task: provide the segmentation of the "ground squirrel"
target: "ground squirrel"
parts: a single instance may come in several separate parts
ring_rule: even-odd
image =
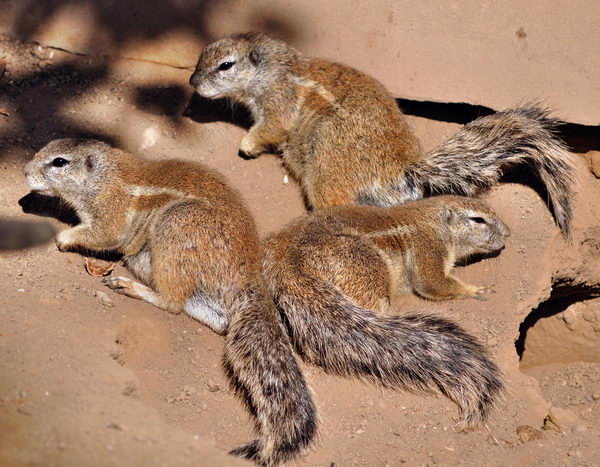
[[[281,150],[285,165],[300,182],[309,205],[316,209],[338,205],[359,204],[389,206],[435,194],[477,195],[496,184],[504,173],[517,164],[528,164],[545,185],[556,221],[567,237],[570,231],[574,178],[574,167],[569,153],[553,133],[559,122],[548,115],[546,110],[534,105],[505,110],[469,123],[443,144],[429,153],[424,153],[393,98],[380,83],[373,78],[350,67],[322,59],[306,58],[285,43],[258,33],[236,34],[210,44],[203,51],[189,82],[201,96],[208,98],[226,98],[249,107],[255,123],[241,142],[240,151],[249,156],[256,156],[271,147]]]
[[[75,250],[110,251],[120,253],[127,268],[145,285],[123,277],[105,279],[106,284],[117,292],[146,301],[171,312],[186,312],[218,333],[225,334],[223,365],[232,385],[254,418],[259,438],[231,452],[264,465],[276,465],[294,457],[315,440],[317,424],[316,410],[309,390],[261,274],[260,245],[254,223],[237,192],[228,187],[221,175],[197,164],[172,160],[148,162],[97,141],[65,139],[50,142],[23,168],[31,190],[60,198],[74,208],[81,220],[79,226],[59,232],[56,241],[60,251]]]
[[[327,372],[369,380],[390,388],[438,390],[455,402],[460,409],[460,428],[470,428],[486,420],[502,389],[499,370],[476,340],[455,324],[439,317],[416,314],[393,316],[382,314],[394,309],[394,295],[411,290],[430,299],[465,297],[480,297],[485,288],[462,283],[449,274],[454,264],[473,255],[493,253],[503,248],[509,229],[486,204],[477,199],[452,196],[438,196],[393,207],[347,206],[324,209],[298,219],[264,242],[263,273],[297,351],[306,361],[324,368]]]

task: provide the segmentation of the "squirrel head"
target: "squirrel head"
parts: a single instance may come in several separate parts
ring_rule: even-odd
[[[441,214],[443,224],[449,227],[455,248],[456,259],[465,259],[473,255],[494,253],[504,248],[506,239],[510,236],[510,229],[495,213],[486,203],[478,199],[457,197],[448,197],[449,202],[445,203]]]
[[[292,58],[298,54],[285,43],[271,38],[261,33],[245,33],[231,35],[207,45],[201,54],[195,69],[189,81],[199,95],[206,98],[214,99],[226,97],[242,97],[258,93],[272,83],[272,78],[278,74],[284,72]]]
[[[70,194],[86,193],[92,190],[96,185],[95,180],[101,180],[106,174],[108,153],[113,149],[108,145],[99,141],[83,139],[58,139],[49,143],[35,154],[34,158],[24,166],[23,171],[32,192],[36,192],[45,195],[63,197]]]

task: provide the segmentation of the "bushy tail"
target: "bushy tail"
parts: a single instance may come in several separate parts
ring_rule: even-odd
[[[303,359],[322,368],[329,373],[368,380],[389,388],[410,390],[439,391],[456,403],[460,412],[460,428],[470,428],[485,422],[503,389],[499,368],[487,358],[485,350],[476,340],[455,324],[442,318],[426,315],[409,314],[398,316],[385,316],[357,306],[329,284],[308,276],[278,274],[276,264],[266,267],[268,285],[287,327],[294,346]],[[286,284],[284,277],[295,277]]]
[[[517,164],[528,164],[545,185],[555,220],[565,236],[569,238],[571,226],[573,191],[575,180],[575,169],[571,156],[566,147],[554,134],[560,122],[550,116],[548,110],[536,105],[531,105],[501,111],[475,120],[466,125],[447,141],[405,171],[405,183],[424,194],[457,194],[471,196],[479,194],[497,183],[504,173]]]
[[[231,321],[225,341],[223,364],[232,387],[242,399],[253,418],[260,437],[230,453],[245,458],[264,466],[276,466],[297,456],[316,439],[318,422],[317,412],[311,394],[295,356],[285,329],[282,325],[274,305],[266,291],[260,291],[260,287],[243,295]]]

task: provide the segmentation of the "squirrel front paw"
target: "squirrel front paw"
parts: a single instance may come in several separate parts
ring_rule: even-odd
[[[73,248],[74,246],[70,237],[69,230],[66,230],[59,233],[55,238],[55,243],[59,251],[63,252],[67,252]]]
[[[263,152],[265,148],[261,145],[257,143],[251,133],[246,134],[240,144],[239,155],[244,158],[255,158]]]
[[[492,294],[496,293],[494,289],[486,286],[481,286],[469,285],[465,287],[466,292],[463,298],[474,298],[480,301],[485,301],[488,299],[483,294]]]
[[[135,287],[136,283],[130,279],[123,277],[109,277],[102,279],[102,283],[111,289],[120,294],[128,296],[132,298],[141,298]]]

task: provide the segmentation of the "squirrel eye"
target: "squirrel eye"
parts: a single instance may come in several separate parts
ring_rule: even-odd
[[[218,67],[217,69],[220,71],[224,71],[229,69],[233,66],[235,62],[231,62],[225,61],[227,62],[222,62]]]
[[[51,163],[52,166],[57,167],[62,167],[68,164],[69,162],[69,161],[61,157],[56,157]]]
[[[479,224],[486,223],[485,219],[481,217],[470,217],[470,220],[474,221],[476,223],[481,223]]]

